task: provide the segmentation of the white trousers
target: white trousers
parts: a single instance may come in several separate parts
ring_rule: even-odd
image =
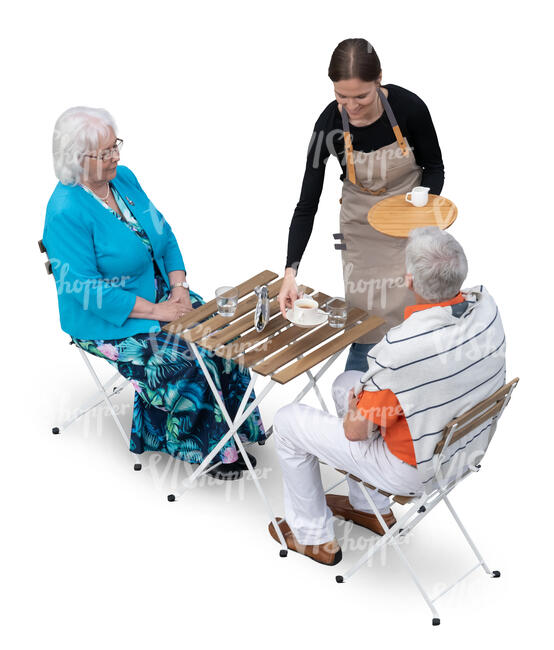
[[[301,544],[310,545],[321,544],[334,539],[333,514],[326,504],[318,459],[333,467],[344,470],[377,487],[392,494],[419,495],[424,491],[415,468],[405,463],[390,453],[381,435],[377,432],[367,440],[352,442],[345,437],[342,421],[347,409],[349,389],[353,388],[363,373],[354,370],[344,372],[335,379],[332,390],[337,412],[337,417],[306,405],[295,403],[281,408],[277,413],[274,420],[275,443],[282,470],[284,490],[285,518],[296,538]],[[371,512],[369,504],[357,482],[349,478],[349,501],[355,509]],[[389,498],[374,490],[370,490],[371,496],[380,513],[390,512]]]

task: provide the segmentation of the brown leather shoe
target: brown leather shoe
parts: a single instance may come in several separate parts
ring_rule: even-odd
[[[327,494],[326,497],[327,504],[335,516],[341,517],[348,521],[353,521],[354,523],[366,528],[381,536],[385,533],[376,515],[354,509],[351,505],[347,496],[332,494]],[[385,522],[389,528],[397,522],[391,510],[390,512],[382,515]]]
[[[342,552],[336,540],[333,540],[320,545],[302,545],[298,542],[286,521],[278,518],[278,524],[283,534],[288,548],[293,551],[300,553],[319,563],[331,566],[338,564],[342,558]],[[281,543],[272,522],[268,526],[269,534],[279,543]]]

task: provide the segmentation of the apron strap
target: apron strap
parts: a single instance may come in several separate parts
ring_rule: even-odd
[[[341,114],[344,137],[347,169],[347,175],[348,179],[351,183],[356,184],[356,176],[353,155],[353,151],[351,135],[349,127],[347,112],[345,109],[341,109]]]
[[[407,146],[393,111],[387,98],[384,94],[380,87],[378,91],[380,97],[396,138],[398,144],[402,152],[403,156],[409,155],[408,154]]]
[[[348,180],[356,185],[356,178],[353,154],[352,140],[348,120],[347,111],[341,108],[340,112],[342,121],[346,157],[347,173]],[[389,102],[383,91],[379,87],[378,93],[394,133],[395,137],[400,148],[403,156],[408,155],[408,148]]]

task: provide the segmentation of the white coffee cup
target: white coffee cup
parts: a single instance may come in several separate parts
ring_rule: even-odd
[[[318,309],[319,305],[316,301],[308,298],[300,298],[295,301],[294,304],[293,314],[295,322],[308,325],[317,322]]]
[[[431,188],[419,186],[414,188],[409,192],[405,196],[405,200],[410,203],[416,207],[421,207],[425,206],[428,202],[428,194]]]

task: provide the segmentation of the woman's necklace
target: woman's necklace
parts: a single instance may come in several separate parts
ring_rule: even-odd
[[[88,186],[85,185],[90,191],[94,193],[97,197],[103,201],[106,201],[109,195],[110,191],[110,186],[108,182],[107,185],[107,191],[105,196],[103,197],[99,196],[93,189]]]

